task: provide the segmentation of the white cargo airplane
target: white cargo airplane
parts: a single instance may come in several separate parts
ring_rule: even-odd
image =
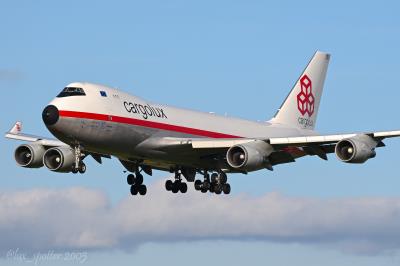
[[[126,177],[132,195],[145,195],[147,190],[141,172],[151,175],[153,169],[176,173],[174,180],[167,180],[165,186],[168,191],[186,193],[187,187],[182,176],[189,182],[194,182],[194,188],[204,193],[208,191],[218,194],[230,194],[230,189],[226,173],[246,173],[262,169],[273,170],[274,165],[293,162],[298,158],[308,155],[315,155],[327,161],[327,153],[336,153],[339,160],[349,163],[363,163],[376,155],[375,148],[383,146],[383,138],[400,136],[400,131],[375,132],[334,135],[321,135],[314,130],[330,55],[317,51],[314,56],[273,118],[267,122],[257,122],[182,109],[154,103],[109,87],[88,83],[70,83],[61,92],[43,111],[42,118],[48,129],[58,140],[44,138],[21,133],[22,124],[18,121],[5,137],[29,142],[18,147],[15,151],[15,159],[18,165],[29,168],[38,168],[44,165],[49,169],[56,172],[84,173],[86,169],[83,159],[90,154],[100,164],[102,157],[116,156],[125,168],[132,173]],[[197,173],[203,174],[204,180],[194,180]]]

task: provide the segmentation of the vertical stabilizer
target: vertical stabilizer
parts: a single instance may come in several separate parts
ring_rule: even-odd
[[[20,134],[22,130],[22,123],[18,121],[14,124],[14,126],[10,129],[9,133],[14,134]]]
[[[319,106],[323,90],[323,87],[327,71],[330,55],[327,53],[317,51],[295,84],[293,88],[275,115],[271,122],[275,123],[284,124],[295,127],[313,130],[315,126],[317,118]]]

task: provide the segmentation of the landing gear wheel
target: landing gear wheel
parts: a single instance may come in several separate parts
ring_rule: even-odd
[[[78,169],[75,168],[75,166],[73,166],[71,171],[72,171],[73,174],[77,174],[78,173]]]
[[[217,183],[218,181],[218,174],[217,173],[213,173],[211,176],[211,183]]]
[[[145,195],[147,192],[147,187],[145,185],[141,184],[140,186],[139,184],[137,189],[140,195]]]
[[[208,182],[204,182],[203,185],[204,188],[207,192],[211,187],[211,183],[207,181]]]
[[[215,191],[215,184],[213,183],[211,184],[210,185],[209,191],[212,193],[216,192]]]
[[[230,184],[226,183],[227,184],[224,184],[222,189],[225,195],[226,194],[230,194],[231,188]]]
[[[82,162],[81,162],[78,169],[79,173],[81,173],[82,174],[86,172],[86,165]]]
[[[222,172],[219,174],[219,181],[221,184],[225,184],[227,181],[227,177],[226,173]]]
[[[134,181],[135,183],[135,184],[139,185],[143,183],[143,175],[139,174],[141,173],[136,173],[136,177]]]
[[[180,183],[179,185],[179,189],[181,193],[186,193],[188,188],[186,183],[182,182],[184,183]]]
[[[221,185],[216,185],[214,189],[214,191],[217,195],[221,194],[222,190]]]
[[[165,184],[165,187],[167,191],[171,191],[173,187],[173,183],[172,180],[167,180]]]
[[[131,194],[133,195],[137,195],[138,194],[138,190],[136,186],[134,185],[132,185],[130,189]]]
[[[127,177],[127,181],[128,185],[132,185],[136,182],[134,182],[135,180],[135,176],[133,174],[129,174]]]
[[[174,194],[178,192],[179,190],[179,184],[177,182],[173,182],[172,189],[171,190]]]
[[[195,190],[199,191],[200,189],[201,191],[202,181],[201,180],[197,180],[194,182],[194,186]]]

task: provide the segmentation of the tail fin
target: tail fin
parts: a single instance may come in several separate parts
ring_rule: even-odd
[[[324,83],[328,66],[330,55],[323,52],[317,51],[295,84],[293,88],[275,115],[271,122],[275,123],[284,124],[304,129],[314,129],[316,123],[320,101],[322,95]]]
[[[10,129],[9,133],[14,134],[20,134],[22,130],[22,122],[18,121],[14,124],[14,126]]]

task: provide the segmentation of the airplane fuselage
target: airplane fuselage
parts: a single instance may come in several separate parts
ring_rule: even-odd
[[[219,138],[229,139],[244,138],[258,138],[285,137],[307,135],[312,135],[314,131],[304,130],[266,122],[258,122],[184,109],[153,103],[121,91],[100,85],[88,83],[72,83],[67,87],[78,87],[84,89],[85,95],[77,95],[57,97],[48,105],[55,107],[53,112],[58,112],[57,120],[48,122],[44,119],[46,125],[53,135],[62,141],[70,145],[81,145],[85,150],[101,154],[109,154],[124,160],[145,160],[147,164],[157,168],[166,168],[177,161],[191,164],[199,159],[186,154],[171,156],[168,151],[164,152],[140,149],[140,144],[147,139],[160,137]]]

